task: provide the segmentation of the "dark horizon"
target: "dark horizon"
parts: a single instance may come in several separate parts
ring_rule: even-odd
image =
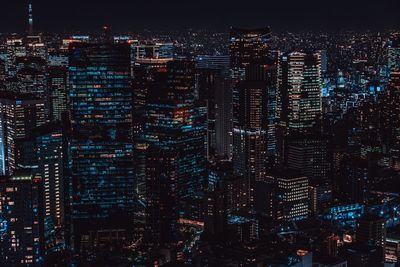
[[[386,0],[377,7],[372,1],[347,1],[341,0],[328,4],[323,4],[315,0],[311,0],[306,3],[300,3],[288,0],[282,2],[268,3],[258,0],[248,0],[246,5],[225,0],[215,1],[207,0],[190,3],[179,0],[164,1],[158,0],[144,1],[137,3],[122,0],[108,1],[102,0],[98,1],[90,0],[85,1],[71,0],[62,2],[46,0],[38,1],[33,0],[34,26],[36,31],[44,32],[97,31],[101,25],[107,24],[112,25],[115,32],[140,31],[147,29],[154,30],[175,30],[191,28],[203,28],[213,30],[227,30],[230,26],[251,27],[260,27],[268,25],[275,31],[331,31],[354,30],[369,30],[380,31],[394,29],[400,24],[400,19],[397,13],[400,8],[400,2],[396,1]],[[27,12],[28,0],[14,1],[7,0],[3,10],[7,10],[0,18],[0,32],[25,32],[27,28]]]

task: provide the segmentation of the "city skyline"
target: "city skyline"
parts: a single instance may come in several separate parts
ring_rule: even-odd
[[[48,1],[28,0],[7,5],[5,15],[0,18],[0,42],[0,267],[95,267],[224,266],[315,267],[400,267],[400,29],[376,31],[398,25],[398,3],[349,2],[341,0],[325,6],[315,0],[304,2],[287,1],[269,3],[255,0],[241,3],[208,0],[193,2],[152,0],[135,3],[124,1]],[[360,31],[346,31],[361,24]]]

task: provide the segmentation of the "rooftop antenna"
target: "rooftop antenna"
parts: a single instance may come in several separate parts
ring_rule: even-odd
[[[29,35],[33,35],[34,31],[33,33],[33,11],[32,2],[29,2],[28,5],[28,26],[29,24],[28,33]]]

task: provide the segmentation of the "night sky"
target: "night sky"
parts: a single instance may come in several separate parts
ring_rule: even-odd
[[[81,31],[97,30],[101,25],[110,24],[117,31],[140,30],[144,28],[165,30],[187,28],[191,27],[198,28],[203,27],[212,29],[223,30],[232,25],[246,27],[271,25],[274,30],[320,30],[363,29],[379,30],[400,27],[400,0],[339,0],[335,1],[313,0],[229,0],[107,0],[34,0],[34,12],[35,28],[42,31],[53,31],[58,32],[83,30]],[[0,32],[23,32],[26,27],[27,0],[1,0],[0,13]]]

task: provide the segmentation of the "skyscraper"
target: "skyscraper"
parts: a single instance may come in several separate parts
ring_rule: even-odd
[[[159,84],[163,87],[153,88],[149,94],[150,100],[146,104],[145,113],[146,119],[143,132],[147,148],[144,152],[146,156],[146,188],[151,190],[146,190],[146,200],[149,204],[146,214],[146,220],[152,222],[166,219],[165,224],[171,225],[170,217],[195,220],[197,215],[185,208],[190,206],[197,197],[201,196],[205,185],[206,165],[206,137],[205,114],[203,110],[195,105],[194,93],[195,85],[195,70],[193,62],[185,60],[168,62],[165,82]],[[152,212],[158,207],[153,205],[159,201],[171,204],[167,209],[176,212],[165,217],[161,213]],[[166,193],[155,188],[165,187]],[[157,233],[158,231],[148,230],[148,233]],[[154,240],[154,236],[149,236],[149,240]]]
[[[289,131],[306,132],[315,125],[322,112],[321,91],[321,70],[320,55],[300,52],[294,52],[281,56],[278,74],[278,82],[279,92],[277,96],[278,102],[277,108],[280,125],[285,125]]]
[[[7,56],[6,57],[5,68],[7,76],[11,77],[15,76],[17,72],[16,63],[17,58],[26,56],[26,48],[25,46],[22,38],[12,37],[14,38],[9,38],[7,41],[6,48],[6,52]]]
[[[48,80],[47,84],[48,88],[48,95],[50,103],[50,115],[53,120],[61,120],[62,116],[61,116],[63,112],[67,111],[68,101],[68,91],[67,70],[65,67],[51,66],[53,67],[49,67],[48,72],[47,78]]]
[[[44,189],[44,216],[51,218],[52,222],[56,228],[60,228],[64,222],[64,213],[66,202],[65,196],[69,195],[67,192],[68,188],[67,183],[64,177],[65,157],[67,156],[64,150],[64,139],[61,124],[59,123],[49,123],[34,129],[31,135],[33,139],[35,139],[36,146],[38,173],[42,178]]]
[[[230,53],[230,67],[232,83],[233,128],[232,132],[233,138],[233,161],[234,171],[236,175],[243,176],[247,179],[249,200],[252,201],[253,190],[255,181],[264,179],[266,172],[267,164],[267,160],[275,154],[275,116],[276,94],[276,63],[271,53],[269,42],[271,33],[269,28],[255,29],[251,29],[247,30],[243,29],[231,28]]]
[[[388,147],[396,147],[396,150],[400,145],[400,140],[399,136],[400,130],[400,122],[399,118],[400,114],[400,47],[400,39],[397,38],[392,41],[391,45],[388,49],[388,59],[389,77],[387,89],[381,96],[382,110],[382,124],[381,128],[384,142]]]
[[[299,174],[295,171],[286,169],[286,170],[279,171],[271,174],[271,178],[275,180],[277,183],[279,193],[278,194],[278,200],[277,204],[280,210],[280,215],[278,215],[278,219],[287,220],[287,221],[296,220],[302,220],[308,218],[309,214],[309,192],[308,194],[309,186],[309,181],[307,177],[303,175]]]
[[[385,247],[386,240],[386,236],[385,219],[371,214],[366,214],[357,220],[356,239],[358,244],[368,246],[374,246]]]
[[[276,102],[275,98],[276,86],[275,88],[276,68],[273,62],[269,65],[251,64],[246,67],[246,77],[237,84],[237,96],[234,100],[233,154],[234,171],[236,175],[244,176],[248,181],[249,189],[248,193],[251,199],[254,182],[264,180],[267,167],[267,160],[274,157],[275,149],[275,106]]]
[[[217,155],[228,157],[230,153],[229,150],[229,133],[231,130],[231,100],[232,96],[229,85],[230,85],[229,72],[229,57],[217,55],[215,56],[201,55],[197,57],[196,66],[197,96],[202,105],[205,105],[207,109],[207,142],[208,144],[207,155],[209,159]]]
[[[138,59],[135,61],[135,65],[132,69],[133,85],[133,137],[135,145],[135,165],[136,169],[135,173],[136,179],[136,191],[139,198],[143,199],[145,194],[145,179],[145,151],[147,147],[143,132],[144,124],[146,120],[145,111],[146,104],[150,101],[150,93],[158,88],[164,88],[166,81],[167,63],[172,59]]]
[[[44,241],[42,205],[42,186],[40,177],[36,177],[31,174],[29,170],[20,170],[15,172],[12,176],[8,176],[0,178],[0,265],[5,266],[12,266],[25,265],[36,266],[43,263],[44,249],[45,244]]]
[[[245,75],[245,67],[252,62],[263,62],[269,58],[270,48],[269,44],[269,40],[271,36],[271,31],[268,27],[257,29],[244,29],[232,27],[230,34],[230,43],[229,48],[230,54],[231,76],[235,79],[239,79]]]
[[[75,244],[79,244],[80,237],[90,231],[95,231],[101,228],[109,229],[114,227],[123,228],[130,224],[130,217],[134,201],[134,178],[132,128],[132,93],[130,75],[130,52],[128,44],[95,44],[73,43],[70,48],[69,61],[69,81],[70,89],[69,93],[70,103],[72,132],[70,148],[70,162],[72,181],[72,219],[75,237]],[[104,223],[95,223],[102,220]]]
[[[12,174],[16,167],[15,157],[16,147],[16,141],[27,137],[29,133],[32,129],[45,123],[45,100],[37,98],[31,95],[14,93],[12,92],[2,92],[0,99],[0,173],[4,174]]]
[[[313,133],[315,134],[293,134],[286,139],[287,147],[287,158],[286,160],[288,168],[297,170],[308,177],[312,180],[321,184],[330,181],[331,168],[330,164],[329,147],[328,148],[329,140],[327,136],[322,136],[319,134]]]

